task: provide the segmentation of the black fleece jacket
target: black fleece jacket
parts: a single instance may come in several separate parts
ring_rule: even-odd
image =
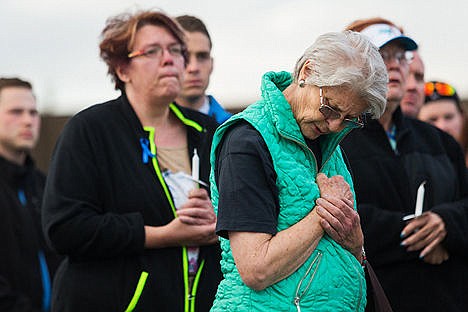
[[[392,150],[385,131],[378,121],[371,121],[365,128],[352,131],[342,143],[350,163],[354,178],[358,208],[364,233],[367,255],[395,311],[468,311],[468,208],[468,194],[467,173],[462,152],[456,141],[449,135],[430,125],[414,119],[404,117],[399,107],[392,117],[396,128],[397,154]],[[401,218],[408,214],[414,213],[417,189],[424,179],[426,182],[424,206],[423,211],[431,211],[437,214],[443,219],[448,234],[442,244],[449,251],[450,259],[439,265],[428,264],[419,258],[419,252],[408,252],[400,244],[402,240],[400,234],[405,225]],[[373,310],[371,301],[368,306],[368,311]]]
[[[57,273],[53,295],[53,311],[67,312],[72,311],[125,311],[132,299],[137,301],[134,311],[184,311],[184,276],[182,247],[155,249],[144,249],[145,238],[144,225],[162,226],[170,222],[174,217],[170,204],[150,159],[145,164],[140,139],[148,139],[149,133],[144,130],[124,93],[119,99],[90,107],[74,116],[65,127],[57,143],[50,168],[45,192],[43,220],[45,233],[51,245],[59,252],[66,255],[66,260]],[[217,125],[213,119],[198,112],[174,105],[186,118],[204,127],[201,132],[187,124],[189,158],[196,147],[200,160],[200,180],[209,181],[209,155],[212,136]],[[199,261],[205,260],[194,301],[196,306],[195,311],[208,311],[211,306],[221,274],[219,264],[220,254],[219,245],[201,247]],[[148,276],[141,292],[136,290],[138,282],[142,282],[142,272],[147,272]]]
[[[24,166],[17,165],[0,156],[0,312],[23,312],[42,311],[44,289],[41,276],[39,257],[40,250],[47,257],[49,275],[52,277],[59,262],[59,257],[51,252],[44,240],[40,223],[40,214],[42,197],[45,183],[45,177],[43,173],[36,169],[32,159],[28,156]],[[20,190],[24,192],[24,200],[21,204],[18,194]]]

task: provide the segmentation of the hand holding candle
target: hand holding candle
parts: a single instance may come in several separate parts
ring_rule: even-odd
[[[427,181],[422,182],[418,189],[417,194],[416,204],[415,211],[415,217],[417,217],[421,215],[422,213],[424,200],[425,186],[424,186],[426,182]]]
[[[413,214],[408,215],[403,218],[403,221],[407,221],[419,216],[422,214],[423,207],[424,201],[425,189],[425,185],[426,181],[423,181],[418,188],[417,193],[416,203],[415,208],[415,213]]]
[[[196,187],[198,188],[199,186],[199,182],[198,184],[199,178],[199,157],[197,153],[197,149],[195,147],[192,159],[192,178],[196,183]]]

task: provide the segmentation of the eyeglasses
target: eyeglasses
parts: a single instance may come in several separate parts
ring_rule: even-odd
[[[328,99],[323,96],[323,92],[321,87],[319,87],[320,103],[321,104],[319,108],[320,113],[327,119],[334,120],[341,119],[342,117],[340,113],[330,106],[328,104]],[[365,126],[366,120],[366,114],[361,114],[359,117],[351,119],[347,118],[343,118],[343,122],[346,127],[351,128],[361,128]]]
[[[163,53],[164,50],[168,51],[170,55],[174,56],[175,57],[181,57],[183,56],[185,52],[184,47],[180,44],[174,44],[165,48],[159,45],[153,45],[149,48],[135,51],[132,52],[127,55],[129,59],[136,58],[134,57],[144,56],[148,57],[152,59],[159,59],[162,57]]]
[[[405,64],[411,64],[414,58],[413,52],[409,51],[398,51],[392,52],[385,50],[381,50],[380,53],[385,63],[388,63],[392,61],[390,60],[396,60],[398,64],[402,65]]]
[[[434,93],[436,93],[441,96],[453,96],[456,92],[454,88],[450,85],[446,83],[440,82],[429,82],[425,83],[425,96],[430,97],[434,95]]]

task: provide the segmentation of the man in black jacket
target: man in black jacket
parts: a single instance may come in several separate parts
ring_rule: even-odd
[[[45,180],[45,176],[35,168],[33,161],[29,155],[29,151],[35,146],[39,135],[40,119],[36,107],[36,102],[30,83],[16,78],[0,78],[0,254],[0,312],[13,311],[17,312],[36,311],[48,311],[50,303],[50,293],[51,275],[55,269],[57,259],[55,255],[49,253],[43,239],[40,223],[40,209]]]
[[[358,208],[364,233],[367,255],[395,311],[468,311],[468,235],[468,185],[463,155],[457,143],[448,135],[425,123],[403,116],[399,104],[404,93],[411,54],[407,51],[416,49],[417,45],[412,39],[405,37],[393,23],[382,19],[356,21],[347,28],[367,34],[379,48],[388,70],[389,78],[386,111],[379,121],[370,121],[367,126],[352,133],[343,141],[342,145],[349,159],[354,178]],[[367,311],[373,311],[373,302],[369,300]],[[411,220],[410,215],[417,216]]]

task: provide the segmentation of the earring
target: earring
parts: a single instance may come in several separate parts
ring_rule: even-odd
[[[305,85],[305,80],[303,79],[302,78],[299,82],[299,87],[303,88]]]

